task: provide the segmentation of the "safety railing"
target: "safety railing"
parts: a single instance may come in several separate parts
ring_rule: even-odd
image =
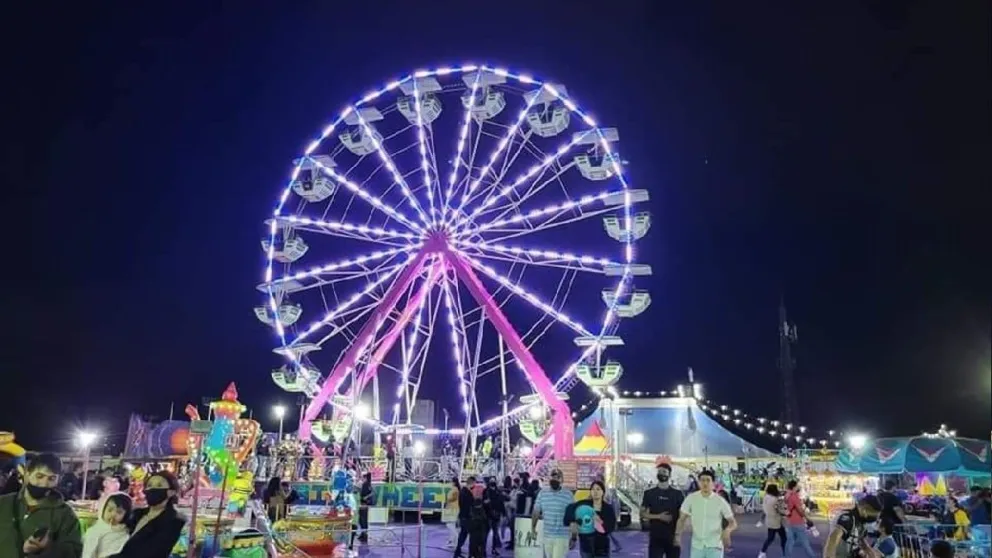
[[[289,457],[259,456],[254,461],[254,477],[261,480],[277,477],[287,481],[306,481],[329,480],[334,469],[343,464],[347,468],[355,470],[360,474],[370,473],[374,482],[390,481],[446,482],[455,477],[464,478],[473,475],[479,478],[492,477],[499,478],[503,475],[513,476],[526,469],[525,460],[521,458],[502,460],[491,458],[466,457],[464,461],[458,456],[421,457],[388,459],[375,457],[341,458],[329,456],[314,457],[310,456]]]
[[[893,536],[900,549],[901,558],[929,558],[931,554],[931,546],[937,541],[945,541],[953,547],[956,558],[989,558],[992,553],[990,538],[989,526],[962,526],[921,522],[919,523],[911,522],[898,527],[896,532]]]

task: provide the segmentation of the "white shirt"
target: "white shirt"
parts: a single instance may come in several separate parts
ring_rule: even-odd
[[[692,548],[708,548],[723,549],[722,537],[723,520],[733,518],[733,512],[725,499],[713,491],[708,497],[703,495],[699,490],[686,496],[679,512],[689,515],[692,529],[691,544]]]

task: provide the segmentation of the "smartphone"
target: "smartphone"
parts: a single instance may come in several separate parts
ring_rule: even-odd
[[[49,527],[41,527],[32,534],[32,538],[39,541],[43,539],[48,535],[49,531]]]

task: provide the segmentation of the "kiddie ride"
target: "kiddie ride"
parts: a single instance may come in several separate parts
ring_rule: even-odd
[[[284,517],[279,517],[271,528],[277,556],[287,558],[298,555],[298,551],[309,557],[316,558],[329,558],[342,555],[349,542],[352,527],[357,519],[357,503],[353,476],[347,470],[339,469],[332,474],[330,486],[325,484],[319,488],[325,490],[323,494],[308,493],[299,495],[303,501],[322,500],[326,505],[292,505]]]
[[[179,476],[184,493],[177,506],[181,514],[189,520],[172,552],[174,558],[193,556],[205,558],[266,558],[272,554],[267,548],[265,534],[252,527],[252,514],[246,505],[253,491],[253,473],[243,467],[261,432],[258,422],[240,417],[246,409],[239,401],[235,385],[231,382],[220,400],[210,403],[213,421],[202,421],[196,408],[189,404],[185,411],[192,421],[187,443],[189,457],[185,473]],[[137,465],[131,470],[128,491],[136,507],[146,506],[142,488],[148,476],[152,473]],[[95,521],[101,502],[73,502],[84,530]],[[109,494],[120,490],[117,480],[109,479],[104,483],[103,494]],[[189,546],[191,542],[195,546],[191,555]],[[191,541],[190,528],[194,533]]]

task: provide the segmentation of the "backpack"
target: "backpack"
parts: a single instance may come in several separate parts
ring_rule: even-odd
[[[788,517],[788,511],[785,502],[783,498],[778,498],[775,504],[775,510],[780,516],[784,517]]]

